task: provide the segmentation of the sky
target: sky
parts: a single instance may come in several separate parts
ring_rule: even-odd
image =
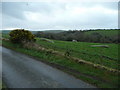
[[[118,27],[118,2],[2,2],[2,12],[1,11],[0,14],[2,13],[2,28],[4,30],[10,30],[19,28],[33,30],[77,30],[96,29],[117,29]]]

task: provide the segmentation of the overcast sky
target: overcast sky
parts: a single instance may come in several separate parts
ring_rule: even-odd
[[[47,30],[51,29],[54,30],[56,29],[61,30],[66,30],[85,29],[102,29],[114,28],[118,28],[118,3],[116,2],[75,2],[3,2],[2,5],[2,14],[2,29],[7,29],[22,28],[32,30]]]

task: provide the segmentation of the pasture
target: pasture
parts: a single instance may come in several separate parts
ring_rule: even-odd
[[[101,43],[103,44],[99,43],[95,43],[81,42],[76,42],[62,41],[54,40],[53,39],[54,43],[50,43],[42,40],[39,38],[37,38],[37,42],[36,43],[43,46],[43,47],[56,50],[60,51],[64,53],[69,52],[71,56],[72,56],[85,60],[90,61],[97,64],[102,64],[102,65],[116,69],[118,69],[118,46],[120,45],[116,44],[111,44],[103,43],[105,44]],[[100,47],[91,47],[91,45],[106,45],[110,46],[108,48]]]
[[[91,31],[86,31],[85,34],[88,35],[95,33],[98,33],[104,36],[110,36],[108,37],[114,36],[118,36],[119,32],[119,30],[93,30]]]

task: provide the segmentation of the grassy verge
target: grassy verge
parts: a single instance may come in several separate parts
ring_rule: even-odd
[[[105,71],[106,70],[100,70],[102,69],[95,68],[91,66],[86,65],[81,63],[82,64],[79,64],[71,60],[66,59],[68,58],[63,57],[50,53],[48,53],[44,51],[38,51],[34,49],[30,48],[32,49],[28,49],[24,48],[17,44],[12,44],[11,42],[7,41],[3,41],[2,44],[4,46],[12,49],[19,52],[32,56],[36,58],[38,58],[38,60],[43,59],[44,62],[49,62],[55,65],[59,65],[63,67],[64,67],[66,68],[61,68],[62,70],[71,74],[78,78],[90,83],[98,87],[103,88],[114,88],[118,87],[118,74],[113,73]],[[65,69],[68,68],[72,70]],[[75,71],[77,72],[72,72]]]

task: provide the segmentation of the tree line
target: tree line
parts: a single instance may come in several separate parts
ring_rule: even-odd
[[[37,37],[44,38],[52,39],[57,40],[69,41],[76,40],[82,42],[87,42],[102,43],[119,43],[120,41],[119,37],[119,33],[115,34],[112,34],[113,29],[110,29],[106,31],[112,32],[111,33],[112,35],[103,34],[104,32],[106,30],[104,29],[101,30],[103,33],[99,33],[100,29],[96,29],[98,30],[84,30],[86,31],[78,30],[71,30],[58,33],[47,33],[40,31],[35,34]],[[120,29],[114,29],[116,32],[119,32]],[[90,32],[93,32],[89,34],[86,34]]]

